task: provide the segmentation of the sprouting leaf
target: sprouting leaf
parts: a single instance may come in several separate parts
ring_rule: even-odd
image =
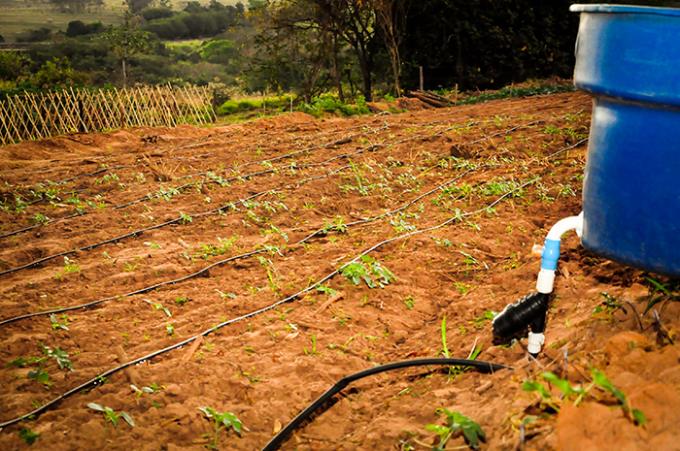
[[[19,432],[20,437],[26,444],[31,445],[40,437],[40,434],[27,428],[22,428]]]

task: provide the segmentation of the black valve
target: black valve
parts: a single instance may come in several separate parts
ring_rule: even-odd
[[[500,341],[507,340],[524,333],[529,327],[533,333],[542,333],[545,327],[547,311],[550,299],[550,294],[538,293],[532,293],[511,304],[507,305],[505,309],[496,316],[492,322],[494,338]]]

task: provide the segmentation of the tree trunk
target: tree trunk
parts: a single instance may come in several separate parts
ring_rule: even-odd
[[[123,88],[126,88],[127,84],[127,79],[126,62],[126,58],[122,58],[122,74]]]
[[[338,60],[338,49],[337,36],[334,35],[333,37],[332,73],[338,92],[339,100],[344,103],[345,99],[344,92],[343,93],[341,74],[339,67]]]

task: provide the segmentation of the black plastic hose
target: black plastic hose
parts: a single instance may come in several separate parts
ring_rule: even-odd
[[[482,372],[488,373],[504,369],[510,369],[512,368],[501,364],[475,360],[449,358],[424,358],[394,362],[367,369],[344,377],[337,382],[295,417],[264,446],[263,451],[271,451],[278,450],[294,430],[301,426],[315,412],[325,405],[332,397],[340,392],[351,383],[357,380],[384,372],[404,368],[418,366],[436,365],[453,366],[451,365],[473,367]]]

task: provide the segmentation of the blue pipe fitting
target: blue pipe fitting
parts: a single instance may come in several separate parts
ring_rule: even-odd
[[[541,269],[549,270],[554,271],[557,269],[557,263],[559,259],[560,253],[560,240],[546,239],[544,245],[541,258]]]

